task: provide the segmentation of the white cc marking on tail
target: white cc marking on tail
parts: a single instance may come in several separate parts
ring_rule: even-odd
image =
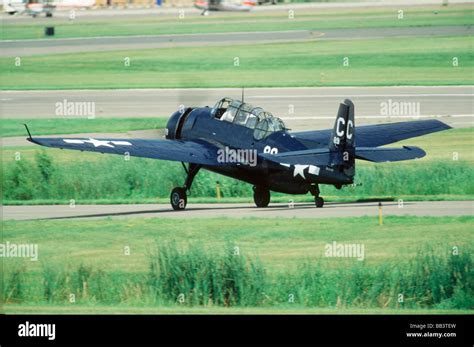
[[[342,137],[344,135],[344,131],[345,119],[341,117],[337,119],[337,121],[336,134],[340,137]],[[340,130],[341,128],[341,124],[342,126],[342,130]]]
[[[351,139],[353,135],[353,130],[354,126],[352,120],[350,120],[348,121],[347,130],[347,139]]]

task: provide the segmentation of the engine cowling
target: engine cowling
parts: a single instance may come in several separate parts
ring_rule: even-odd
[[[168,139],[172,139],[170,140],[176,139],[176,135],[181,117],[183,116],[186,111],[184,108],[183,110],[179,110],[173,113],[169,119],[166,126],[165,133],[165,138]]]

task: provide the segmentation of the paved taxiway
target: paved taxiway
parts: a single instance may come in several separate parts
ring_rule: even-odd
[[[348,39],[367,39],[414,36],[462,36],[474,34],[474,28],[467,26],[438,26],[434,27],[411,27],[377,28],[327,29],[319,31],[315,30],[303,30],[260,32],[241,32],[219,33],[156,35],[95,37],[21,40],[8,40],[0,41],[0,56],[26,56],[42,54],[51,54],[85,52],[163,48],[169,47],[225,45],[304,41],[313,40]]]
[[[256,106],[260,106],[286,120],[297,120],[303,118],[313,118],[312,124],[316,124],[325,117],[329,117],[332,124],[339,104],[346,98],[353,100],[356,106],[356,116],[360,124],[370,121],[386,121],[381,118],[389,118],[393,121],[400,121],[414,115],[381,115],[381,102],[420,102],[420,116],[449,115],[464,115],[474,113],[474,86],[447,86],[417,87],[405,86],[407,87],[313,87],[291,88],[245,88],[245,101]],[[180,105],[195,107],[213,106],[216,101],[225,96],[241,99],[242,90],[238,88],[178,89],[124,89],[108,90],[4,91],[0,92],[0,98],[2,105],[2,115],[6,118],[64,118],[64,116],[55,114],[57,103],[70,102],[91,102],[95,104],[95,114],[96,118],[109,117],[113,118],[126,117],[167,117],[177,110]],[[461,117],[457,117],[456,121],[462,121]]]
[[[267,208],[257,208],[250,204],[199,204],[189,203],[186,210],[176,212],[167,204],[107,205],[76,205],[72,208],[68,205],[15,206],[3,206],[3,220],[65,219],[76,218],[86,219],[107,218],[131,218],[135,217],[146,218],[211,218],[220,217],[237,218],[250,217],[273,218],[315,218],[338,217],[378,216],[378,205],[375,201],[365,203],[326,203],[323,209],[318,209],[311,203],[295,203],[293,208],[289,207],[287,203],[273,203]],[[440,201],[410,202],[406,201],[400,208],[398,202],[383,202],[383,215],[388,216],[401,216],[405,215],[418,216],[453,216],[474,215],[474,201]]]
[[[404,121],[419,119],[437,118],[454,127],[463,127],[474,126],[474,86],[440,86],[438,87],[336,87],[314,88],[253,88],[245,90],[245,101],[256,106],[261,106],[284,120],[288,127],[294,130],[304,130],[330,128],[333,124],[339,103],[346,98],[352,99],[356,106],[356,117],[357,125]],[[241,99],[241,89],[146,89],[112,90],[26,91],[4,91],[0,93],[3,118],[64,118],[60,115],[55,115],[56,103],[61,103],[65,100],[72,102],[94,102],[96,118],[113,117],[169,117],[182,104],[188,106],[211,106],[219,99],[225,96]],[[420,115],[402,114],[381,114],[382,104],[391,101],[401,103],[419,103]],[[3,138],[3,146],[29,145],[24,136],[13,138]],[[155,137],[154,131],[149,133],[131,132],[127,134],[103,134],[100,136],[131,137]]]

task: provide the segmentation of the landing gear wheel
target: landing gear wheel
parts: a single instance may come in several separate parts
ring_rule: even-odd
[[[322,208],[324,205],[324,199],[321,197],[315,197],[315,204],[317,208]]]
[[[184,210],[186,206],[187,202],[187,198],[186,189],[181,187],[175,187],[172,191],[170,195],[170,201],[172,206],[174,210]]]
[[[270,201],[270,191],[267,189],[260,187],[254,187],[254,201],[257,207],[267,207]]]

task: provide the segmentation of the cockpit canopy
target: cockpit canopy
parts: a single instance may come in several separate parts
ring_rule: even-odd
[[[220,120],[247,127],[247,128],[254,129],[254,138],[258,140],[262,139],[274,132],[281,131],[286,129],[285,125],[281,119],[275,116],[259,107],[253,107],[252,105],[236,100],[229,98],[224,98],[215,104],[212,112],[214,117]]]

